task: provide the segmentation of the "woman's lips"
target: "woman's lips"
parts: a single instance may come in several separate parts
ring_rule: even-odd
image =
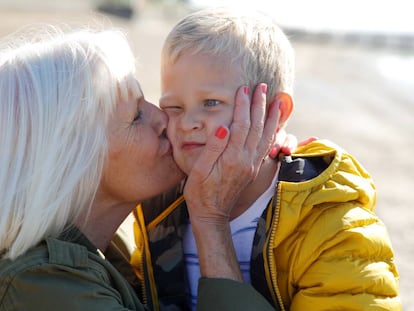
[[[161,150],[160,152],[162,155],[171,156],[173,155],[173,146],[169,140],[170,139],[165,139],[164,141],[163,139],[160,146]]]

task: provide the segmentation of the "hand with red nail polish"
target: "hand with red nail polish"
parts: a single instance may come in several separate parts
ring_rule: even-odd
[[[199,252],[203,252],[205,243],[209,244],[214,238],[206,239],[205,234],[213,235],[229,228],[229,221],[232,217],[233,209],[244,190],[256,177],[264,158],[266,157],[277,125],[278,109],[270,109],[266,117],[266,89],[261,83],[252,94],[252,104],[245,87],[241,87],[236,95],[234,115],[230,128],[222,126],[218,128],[214,134],[208,140],[203,151],[195,162],[184,187],[184,193],[193,228],[194,234],[198,239]],[[205,276],[215,276],[213,267],[209,269],[211,263],[203,263],[203,272]],[[234,273],[227,276],[231,278],[241,280],[240,272],[229,267]]]

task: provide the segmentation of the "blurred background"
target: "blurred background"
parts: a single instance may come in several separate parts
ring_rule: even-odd
[[[414,291],[414,209],[414,175],[414,165],[410,158],[414,156],[414,19],[407,0],[380,1],[366,0],[362,1],[294,0],[287,1],[269,0],[240,1],[232,0],[53,0],[0,0],[0,36],[2,37],[27,25],[42,23],[77,25],[100,25],[104,27],[120,27],[127,32],[138,59],[138,77],[147,98],[157,104],[159,93],[159,56],[163,40],[174,24],[189,11],[212,5],[231,4],[241,6],[250,6],[274,15],[289,36],[296,51],[297,72],[295,94],[296,109],[287,129],[301,140],[311,135],[333,140],[358,158],[366,169],[371,172],[378,189],[377,213],[387,225],[396,255],[396,259],[400,274],[400,285],[404,310],[414,310],[414,302],[409,298]]]

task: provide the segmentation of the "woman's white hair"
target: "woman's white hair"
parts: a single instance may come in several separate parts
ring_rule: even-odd
[[[107,150],[107,122],[114,110],[117,101],[139,91],[139,86],[135,78],[135,60],[129,45],[123,33],[117,30],[102,30],[98,31],[83,29],[69,32],[47,25],[42,32],[38,29],[15,36],[0,44],[0,236],[0,257],[13,259],[49,236],[57,236],[76,222],[80,214],[87,215],[99,185]]]
[[[294,70],[294,51],[287,37],[273,19],[268,15],[258,12],[232,8],[218,7],[220,8],[209,8],[195,12],[183,18],[172,30],[167,37],[162,50],[162,70],[170,62],[174,63],[183,53],[195,54],[202,53],[225,58],[229,60],[229,65],[235,65],[240,67],[244,75],[245,83],[252,89],[259,83],[263,82],[268,84],[268,99],[278,92],[286,92],[291,94],[293,90]]]

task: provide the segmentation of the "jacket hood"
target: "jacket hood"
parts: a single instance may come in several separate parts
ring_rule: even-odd
[[[338,146],[327,140],[320,140],[298,148],[290,157],[285,157],[282,162],[279,174],[279,185],[277,191],[279,206],[279,223],[275,239],[280,240],[292,233],[293,228],[306,218],[313,208],[334,208],[339,204],[348,203],[352,205],[357,204],[369,211],[373,211],[376,203],[376,189],[370,175],[355,158]]]

